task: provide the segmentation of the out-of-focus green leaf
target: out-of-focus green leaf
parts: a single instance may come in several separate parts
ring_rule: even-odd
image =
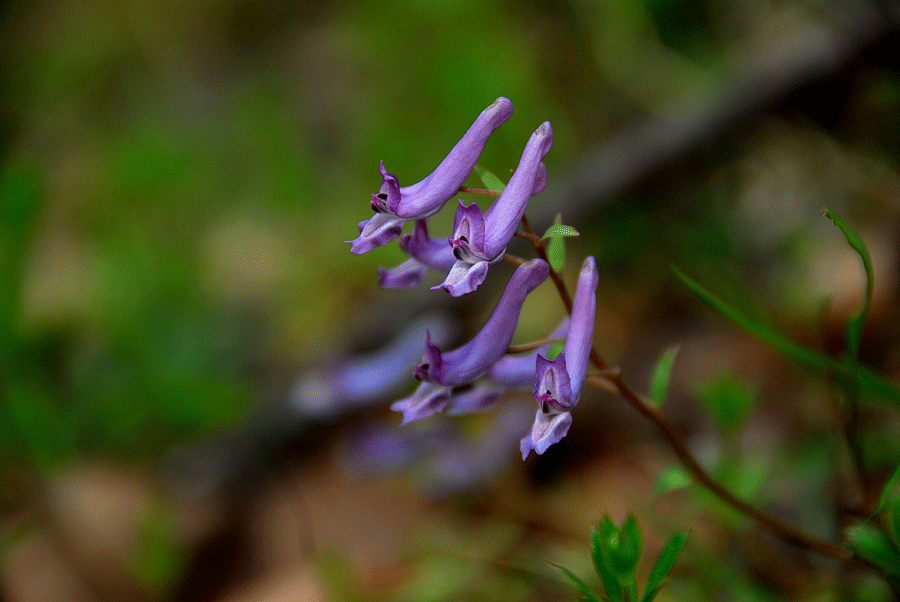
[[[848,542],[852,550],[860,556],[880,568],[884,573],[900,579],[900,553],[885,533],[874,525],[868,523],[853,527],[848,532]]]
[[[811,351],[794,343],[775,331],[760,324],[715,296],[676,268],[673,268],[674,273],[690,290],[717,311],[777,350],[802,366],[830,374],[846,385],[851,383],[870,395],[890,400],[900,405],[900,388],[884,379],[870,370],[854,362],[843,363],[832,357]]]
[[[555,343],[549,347],[546,356],[547,359],[552,360],[557,358],[564,348],[564,343],[560,342],[561,343]]]
[[[552,565],[563,573],[571,584],[579,590],[585,597],[585,599],[591,602],[601,602],[599,598],[590,589],[584,582],[568,569],[565,567],[551,563]]]
[[[139,538],[133,555],[128,564],[129,570],[147,591],[155,593],[163,593],[175,586],[183,573],[186,559],[184,551],[178,543],[178,533],[171,510],[161,503],[155,502],[145,509],[140,519],[139,530]]]
[[[698,392],[698,398],[723,431],[733,433],[741,429],[755,402],[756,395],[746,384],[731,373],[726,373],[708,380],[701,385]]]
[[[652,489],[654,497],[658,497],[668,492],[683,488],[691,484],[692,481],[690,476],[685,469],[677,465],[665,469],[657,478]]]
[[[670,348],[663,352],[654,369],[651,382],[651,399],[659,408],[664,404],[667,394],[672,369],[679,347],[675,346]]]
[[[900,466],[899,466],[883,488],[875,513],[878,514],[886,510],[887,507],[896,492],[897,485],[900,484]],[[896,496],[900,499],[900,494]]]
[[[71,457],[75,451],[77,437],[76,426],[50,395],[39,386],[14,379],[6,388],[5,395],[10,415],[18,435],[28,451],[37,467],[44,472],[49,472],[59,467],[61,463]]]
[[[642,602],[652,602],[658,592],[663,585],[666,578],[670,573],[674,567],[681,553],[687,537],[687,533],[679,533],[672,537],[663,549],[649,576]]]
[[[847,326],[847,343],[850,355],[855,359],[858,355],[862,333],[871,304],[874,286],[873,269],[870,254],[862,238],[841,218],[831,210],[826,210],[825,214],[845,235],[849,244],[858,254],[862,261],[866,276],[866,288],[864,302],[862,308],[849,319]]]
[[[495,174],[478,164],[477,164],[472,168],[482,181],[485,187],[489,190],[497,192],[503,192],[505,185]]]
[[[893,501],[891,508],[891,527],[895,545],[900,545],[900,496],[897,496]]]

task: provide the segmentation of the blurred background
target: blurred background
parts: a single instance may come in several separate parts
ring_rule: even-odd
[[[651,553],[676,531],[691,530],[687,550],[660,600],[887,600],[891,594],[877,578],[786,546],[691,487],[657,496],[653,483],[675,460],[651,427],[615,396],[591,392],[584,395],[567,439],[523,464],[517,450],[535,409],[529,394],[508,396],[492,413],[463,418],[439,416],[400,429],[388,403],[412,389],[413,378],[352,402],[334,391],[343,357],[369,358],[390,341],[424,338],[425,323],[453,346],[471,336],[488,316],[510,273],[501,266],[477,292],[458,300],[428,289],[440,275],[413,291],[378,291],[375,270],[404,260],[395,244],[355,257],[348,246],[379,182],[379,159],[405,186],[429,174],[484,107],[503,94],[516,112],[491,138],[479,162],[506,180],[534,127],[551,120],[556,144],[546,159],[550,183],[527,210],[535,229],[543,232],[557,212],[583,234],[569,245],[568,281],[585,255],[595,255],[601,270],[596,346],[638,390],[646,390],[652,366],[665,347],[681,345],[667,408],[704,464],[743,497],[820,537],[836,541],[848,508],[859,507],[900,462],[898,413],[866,405],[856,417],[853,455],[832,433],[843,409],[827,387],[710,311],[672,278],[673,264],[810,348],[841,354],[845,319],[861,305],[866,282],[857,257],[821,210],[834,209],[860,232],[874,257],[875,296],[862,347],[863,361],[895,382],[900,376],[900,42],[894,2],[823,0],[495,0],[352,2],[221,2],[5,1],[0,8],[0,601],[224,600],[569,600],[574,596],[551,561],[590,579],[589,532],[602,515],[638,515]],[[564,311],[547,284],[528,298],[516,342],[544,337]],[[435,220],[434,235],[453,222],[449,211]],[[854,474],[847,454],[863,459],[864,474]],[[529,253],[520,240],[510,252]]]

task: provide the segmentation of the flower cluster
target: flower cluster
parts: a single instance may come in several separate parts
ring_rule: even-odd
[[[386,288],[405,288],[417,286],[428,268],[447,272],[444,281],[431,290],[442,289],[457,297],[473,291],[485,280],[489,266],[502,260],[531,197],[545,188],[548,174],[542,161],[554,143],[551,123],[543,122],[530,136],[518,165],[500,196],[485,213],[477,204],[458,203],[452,233],[446,238],[431,238],[426,220],[437,213],[458,191],[474,167],[491,133],[512,115],[512,103],[503,96],[486,108],[434,172],[416,184],[400,187],[398,179],[381,165],[382,184],[370,203],[375,215],[359,224],[359,236],[350,242],[352,253],[361,254],[399,237],[399,244],[410,259],[393,269],[379,268],[379,286]],[[533,450],[540,454],[565,436],[571,424],[571,411],[577,402],[586,374],[591,346],[598,279],[595,261],[589,257],[582,266],[571,317],[558,326],[549,338],[566,338],[566,350],[553,360],[546,359],[549,344],[524,354],[507,354],[525,298],[550,275],[551,267],[541,258],[519,263],[493,313],[480,332],[465,345],[450,351],[441,351],[432,341],[431,332],[425,334],[425,352],[413,375],[421,382],[413,394],[392,404],[391,409],[402,413],[403,424],[424,418],[437,412],[466,413],[488,408],[510,387],[533,386],[538,408],[532,429],[521,441],[523,460]],[[414,221],[411,234],[401,235],[405,222]]]

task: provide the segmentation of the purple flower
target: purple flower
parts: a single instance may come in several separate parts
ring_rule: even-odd
[[[335,417],[359,407],[367,406],[399,394],[406,384],[406,367],[424,353],[420,330],[427,328],[435,340],[443,342],[450,341],[454,335],[455,326],[447,316],[433,315],[416,320],[380,349],[369,354],[345,357],[323,368],[307,372],[295,384],[292,391],[292,405],[295,411],[304,416],[318,419]]]
[[[393,403],[391,409],[403,412],[403,424],[426,417],[445,408],[449,402],[453,388],[471,383],[486,373],[490,367],[504,355],[512,339],[523,303],[527,295],[545,280],[549,274],[549,265],[541,259],[533,259],[518,267],[512,276],[495,310],[480,332],[464,346],[444,354],[432,343],[430,333],[426,334],[426,348],[422,362],[415,369],[415,376],[422,382],[411,396]]]
[[[478,204],[464,205],[461,200],[455,217],[453,233],[449,240],[456,260],[443,283],[431,290],[443,288],[455,296],[460,296],[474,290],[483,282],[489,265],[501,260],[508,244],[516,230],[531,196],[546,185],[546,169],[541,161],[553,145],[552,127],[549,122],[544,122],[532,135],[527,144],[518,167],[501,195],[484,216]]]
[[[533,449],[540,455],[553,444],[561,440],[567,433],[572,421],[570,412],[577,404],[586,375],[592,344],[596,302],[595,294],[598,283],[598,275],[594,258],[589,256],[582,265],[574,300],[569,331],[565,349],[555,360],[548,360],[542,356],[538,356],[536,366],[536,379],[534,395],[539,405],[531,432],[521,440],[520,448],[524,461]]]
[[[411,258],[405,262],[391,269],[378,268],[379,279],[378,283],[381,288],[397,289],[414,287],[418,285],[426,268],[445,270],[451,268],[455,261],[452,248],[447,239],[434,239],[429,236],[426,219],[418,219],[416,223],[412,234],[405,234],[399,241],[400,246]]]
[[[351,242],[353,254],[362,254],[374,248],[385,244],[400,235],[405,221],[428,217],[438,212],[445,203],[456,194],[475,164],[492,132],[509,118],[513,111],[512,102],[501,96],[482,112],[462,138],[433,172],[420,182],[401,188],[396,177],[387,172],[382,161],[380,168],[382,183],[378,192],[372,194],[371,206],[377,215],[359,224],[360,236]]]

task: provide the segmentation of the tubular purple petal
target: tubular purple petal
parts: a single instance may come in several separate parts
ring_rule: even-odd
[[[549,121],[545,121],[532,135],[527,144],[519,164],[501,195],[485,218],[485,228],[484,251],[487,257],[495,257],[503,252],[516,230],[530,198],[534,193],[536,178],[540,175],[546,182],[546,169],[541,161],[553,145],[553,133]]]
[[[426,220],[421,219],[416,221],[413,233],[402,237],[399,242],[400,247],[411,257],[430,268],[442,270],[451,268],[456,260],[451,247],[447,239],[440,239],[430,238]]]
[[[546,355],[550,345],[548,344],[531,351],[524,353],[506,355],[492,365],[487,375],[491,380],[510,387],[521,387],[533,385],[535,380],[537,354]],[[547,338],[551,340],[565,338],[568,333],[570,320],[567,315]]]
[[[371,207],[377,214],[367,222],[358,239],[351,241],[353,253],[360,254],[382,245],[399,236],[404,221],[429,217],[437,213],[446,202],[455,195],[472,170],[491,133],[509,118],[513,111],[512,102],[501,96],[480,114],[473,124],[433,172],[420,182],[400,188],[397,178],[386,170],[382,161],[380,168],[382,183],[378,192],[372,194]],[[398,220],[399,227],[384,228],[386,218],[378,218],[384,214]]]
[[[439,362],[435,361],[434,353],[430,347],[417,371],[417,375],[424,380],[454,386],[465,384],[473,381],[487,371],[489,367],[503,356],[512,339],[523,303],[527,295],[545,280],[549,274],[549,265],[541,259],[532,259],[518,267],[512,276],[495,310],[482,329],[469,343],[453,351],[439,354]]]
[[[571,383],[572,403],[573,407],[577,403],[585,379],[592,346],[596,306],[596,294],[599,278],[594,258],[589,256],[584,261],[580,272],[573,305],[570,332],[566,342],[567,369]]]

